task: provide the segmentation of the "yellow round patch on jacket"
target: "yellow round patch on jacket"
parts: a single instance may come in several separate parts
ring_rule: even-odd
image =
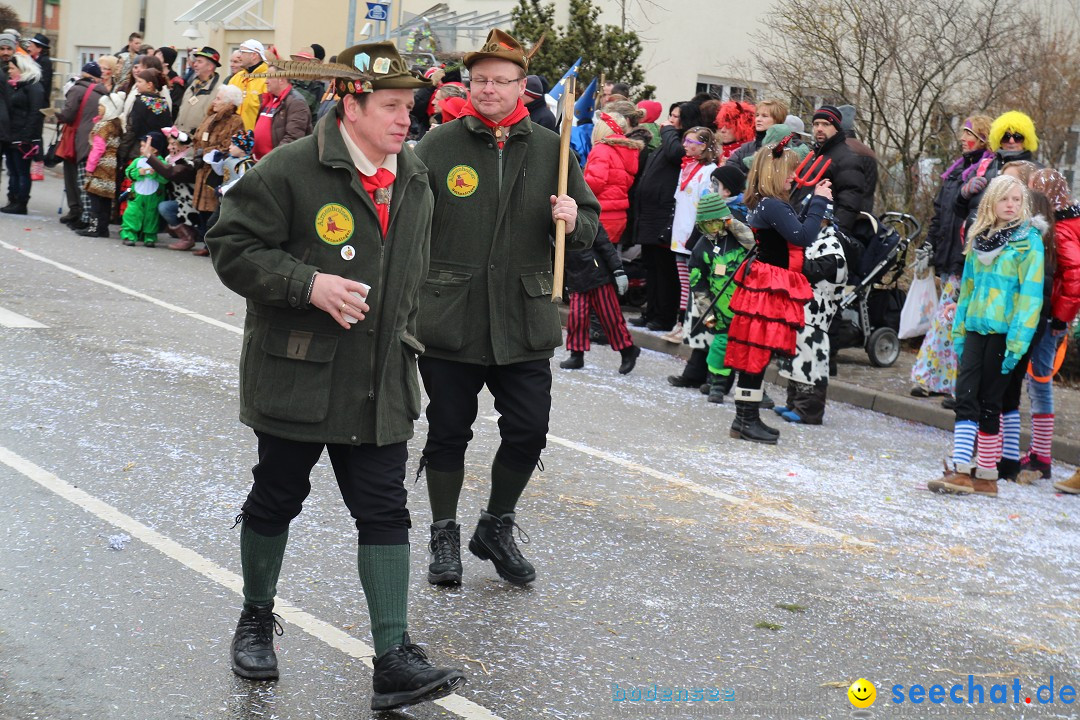
[[[328,203],[320,208],[315,221],[315,228],[318,235],[324,242],[333,245],[341,245],[350,239],[354,232],[355,223],[351,212],[341,204],[335,203]]]
[[[472,195],[476,190],[478,186],[479,180],[477,172],[469,166],[465,165],[459,165],[452,168],[447,175],[447,186],[451,193],[458,197],[467,197]]]

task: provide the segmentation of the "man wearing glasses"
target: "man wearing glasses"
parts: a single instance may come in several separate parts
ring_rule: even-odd
[[[513,537],[517,503],[546,444],[551,398],[550,358],[563,339],[558,309],[550,300],[552,289],[551,239],[558,219],[566,220],[567,250],[587,249],[597,233],[599,206],[576,163],[569,163],[568,195],[557,196],[559,139],[554,132],[532,124],[523,102],[530,56],[512,36],[493,29],[481,51],[466,54],[463,61],[471,76],[471,95],[459,119],[433,129],[416,147],[417,156],[427,165],[429,182],[435,196],[430,270],[421,291],[417,333],[427,349],[420,359],[420,372],[430,401],[426,411],[429,429],[420,469],[425,467],[432,511],[430,583],[453,585],[461,584],[460,533],[456,511],[465,473],[465,454],[478,409],[478,393],[486,385],[494,397],[502,442],[491,465],[491,493],[468,547],[475,556],[492,561],[501,578],[521,586],[535,580],[535,569],[520,553]]]

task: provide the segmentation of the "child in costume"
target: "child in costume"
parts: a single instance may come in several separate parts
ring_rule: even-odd
[[[618,373],[627,374],[633,370],[641,350],[633,343],[620,308],[616,293],[625,294],[629,284],[617,248],[609,239],[602,224],[592,246],[584,250],[566,252],[566,284],[570,292],[570,308],[567,324],[567,348],[571,355],[559,365],[564,369],[579,369],[584,367],[584,354],[590,348],[590,310],[598,317],[613,350],[620,352],[622,360]]]
[[[688,343],[698,352],[706,352],[710,403],[721,403],[733,384],[734,376],[724,363],[728,340],[727,330],[732,317],[729,307],[731,297],[735,290],[733,276],[748,255],[748,251],[754,244],[753,234],[745,224],[745,206],[741,206],[741,194],[726,198],[722,194],[708,193],[699,200],[697,214],[697,225],[700,235],[693,248],[689,262],[692,301],[690,310]],[[728,168],[741,180],[742,176],[735,168]],[[742,210],[737,218],[733,213],[733,206]]]
[[[789,202],[791,186],[800,157],[788,147],[790,136],[776,144],[762,147],[756,154],[747,182],[746,202],[750,210],[748,220],[756,239],[756,257],[739,268],[735,277],[737,287],[729,305],[733,316],[729,328],[725,366],[739,371],[735,394],[736,416],[730,430],[731,437],[766,444],[777,444],[779,432],[763,423],[759,415],[765,370],[773,355],[794,356],[796,349],[796,333],[804,326],[804,306],[812,298],[812,291],[802,271],[804,249],[816,240],[832,194],[829,180],[818,183],[803,215],[799,217]]]
[[[952,332],[954,345],[960,361],[957,384],[952,468],[947,462],[943,476],[928,483],[928,488],[935,492],[997,496],[998,464],[1002,455],[1002,438],[999,433],[1003,399],[1012,373],[1029,349],[1040,320],[1044,288],[1044,246],[1038,229],[1031,222],[1027,190],[1019,180],[1007,174],[994,178],[987,187],[966,243],[966,257]],[[972,464],[977,437],[978,447],[976,462]]]
[[[828,331],[847,280],[847,270],[844,249],[833,225],[829,224],[821,230],[816,240],[804,250],[803,274],[811,285],[813,296],[804,308],[804,326],[796,336],[796,354],[794,358],[786,358],[781,362],[780,376],[789,379],[785,407],[775,407],[774,411],[789,422],[822,425],[825,408],[829,371],[830,343]]]
[[[148,247],[154,247],[160,226],[160,217],[157,206],[165,199],[164,185],[169,181],[158,173],[150,166],[148,158],[156,155],[160,161],[167,151],[167,142],[165,137],[160,131],[153,131],[144,136],[140,149],[140,156],[130,162],[125,173],[132,183],[122,220],[121,237],[124,245],[131,246],[141,243]]]
[[[91,204],[91,218],[88,227],[77,232],[83,237],[109,237],[109,221],[116,192],[117,164],[117,153],[123,131],[121,117],[124,105],[125,94],[121,92],[104,96],[99,100],[98,115],[95,119],[90,136],[91,147],[86,164],[87,181],[86,188]]]
[[[243,175],[249,169],[256,163],[252,155],[254,147],[254,133],[251,129],[234,135],[227,155],[217,150],[206,153],[204,160],[223,179],[217,189],[218,196],[223,196]]]

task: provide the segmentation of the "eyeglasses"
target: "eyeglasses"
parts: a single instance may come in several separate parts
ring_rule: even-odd
[[[511,80],[500,80],[475,77],[471,79],[470,84],[474,86],[485,87],[493,85],[499,88],[506,88],[513,84],[525,79],[526,78],[518,78]]]
[[[701,141],[688,137],[683,139],[683,144],[700,145],[705,145],[705,143]]]
[[[1023,134],[1015,132],[1005,132],[1002,137],[1002,142],[1011,142],[1013,141],[1021,143],[1023,142],[1025,138]]]

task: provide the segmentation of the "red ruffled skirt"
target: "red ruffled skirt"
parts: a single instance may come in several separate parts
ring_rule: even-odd
[[[743,265],[735,276],[736,287],[730,303],[730,309],[734,315],[729,328],[725,367],[751,374],[762,374],[773,354],[794,357],[796,350],[796,334],[804,325],[804,306],[812,297],[812,290],[804,275],[798,272],[759,261],[750,263],[749,271]]]

